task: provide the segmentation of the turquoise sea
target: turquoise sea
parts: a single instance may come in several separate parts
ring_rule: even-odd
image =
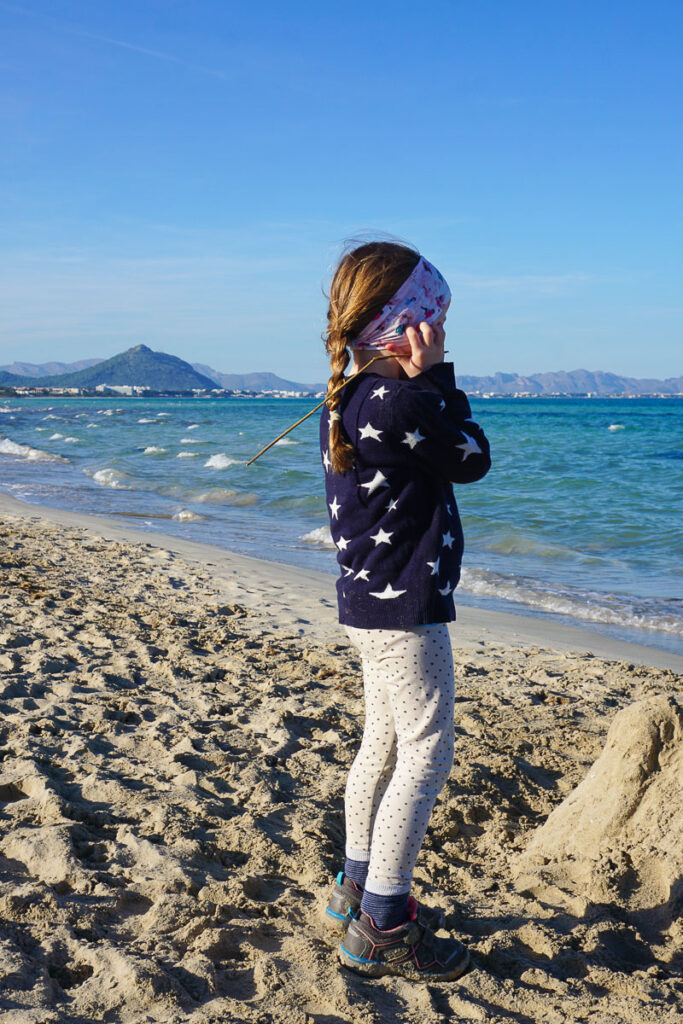
[[[683,399],[473,399],[473,413],[491,439],[493,467],[480,483],[455,488],[467,540],[463,576],[455,601],[581,623],[606,634],[683,653],[683,620],[681,483],[683,476]],[[0,488],[26,501],[134,520],[137,527],[171,533],[264,558],[336,573],[335,553],[329,535],[317,435],[317,413],[248,468],[245,464],[257,451],[315,404],[312,400],[224,399],[65,398],[0,400]]]

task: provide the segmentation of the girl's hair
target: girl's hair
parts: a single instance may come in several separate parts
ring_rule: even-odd
[[[330,356],[332,374],[328,380],[326,404],[331,414],[338,408],[342,391],[332,394],[345,380],[345,371],[351,357],[347,346],[382,309],[413,271],[420,257],[416,250],[404,244],[387,241],[376,241],[361,244],[345,252],[338,264],[331,283],[327,316],[328,324],[323,336],[326,349]],[[354,448],[344,433],[340,416],[330,416],[329,457],[334,472],[341,473],[350,469],[354,461]]]

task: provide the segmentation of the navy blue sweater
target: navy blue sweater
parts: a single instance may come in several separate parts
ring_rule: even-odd
[[[459,581],[464,537],[451,483],[467,483],[483,478],[490,466],[489,444],[480,427],[472,419],[467,395],[456,388],[452,363],[441,363],[409,380],[391,380],[369,370],[360,374],[342,389],[339,410],[344,431],[356,450],[355,466],[342,474],[334,473],[329,460],[329,410],[324,406],[320,422],[320,439],[331,531],[341,572],[337,587],[340,624],[363,628],[405,628],[455,619],[453,592]]]

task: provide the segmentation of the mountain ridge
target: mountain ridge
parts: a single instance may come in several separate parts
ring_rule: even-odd
[[[218,387],[233,391],[325,391],[325,383],[305,384],[282,378],[270,372],[236,374],[222,373],[205,364],[188,362],[163,352],[154,352],[145,345],[139,345],[106,360],[84,360],[70,364],[53,361],[45,364],[18,362],[0,367],[0,386],[59,386],[94,387],[98,384],[134,384],[151,387],[156,390],[185,391],[196,389],[212,390]],[[530,393],[536,395],[569,394],[613,395],[634,396],[640,394],[683,394],[683,377],[641,379],[624,376],[607,371],[578,369],[571,371],[544,372],[527,375],[500,372],[485,376],[462,374],[457,377],[458,385],[468,393],[497,395]]]
[[[190,364],[180,358],[161,352],[155,352],[145,345],[137,345],[119,354],[78,371],[28,379],[33,386],[46,386],[92,388],[102,385],[113,385],[118,386],[133,385],[145,387],[160,391],[172,391],[211,390],[216,387],[214,381],[194,370]],[[26,385],[27,378],[19,377],[21,384]]]

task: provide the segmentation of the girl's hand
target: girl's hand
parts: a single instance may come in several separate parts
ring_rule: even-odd
[[[406,329],[405,341],[397,342],[392,342],[385,346],[385,350],[393,355],[408,377],[414,377],[438,363],[443,362],[444,355],[445,331],[443,324],[437,322],[431,326],[423,320],[418,326],[419,330],[411,326]]]

